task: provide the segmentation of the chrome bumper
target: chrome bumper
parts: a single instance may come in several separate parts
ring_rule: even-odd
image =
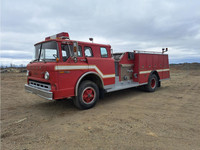
[[[53,93],[49,91],[44,90],[37,88],[36,88],[32,86],[28,86],[30,85],[25,84],[25,90],[28,92],[33,93],[41,97],[49,100],[53,100]]]

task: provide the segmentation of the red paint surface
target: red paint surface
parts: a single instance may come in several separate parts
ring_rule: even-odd
[[[35,62],[27,64],[27,69],[30,71],[30,75],[27,80],[33,80],[37,81],[51,84],[53,94],[55,99],[67,98],[68,97],[75,96],[75,89],[77,82],[81,76],[88,72],[92,71],[98,73],[103,81],[104,85],[108,85],[115,84],[115,78],[113,77],[109,78],[105,78],[94,69],[87,69],[65,70],[67,69],[59,70],[55,70],[55,66],[96,66],[100,70],[103,75],[110,75],[115,74],[115,69],[114,60],[111,56],[111,46],[109,45],[99,44],[86,42],[82,42],[78,41],[78,45],[82,47],[82,51],[83,57],[78,57],[78,61],[76,64],[71,57],[65,62],[62,61],[61,48],[61,42],[67,41],[60,39],[56,39],[52,41],[57,41],[58,45],[60,58],[58,62]],[[133,69],[133,81],[141,83],[147,83],[150,73],[140,74],[141,71],[156,71],[160,69],[169,69],[168,55],[160,54],[154,54],[134,53],[134,60],[128,60],[128,51],[123,56],[119,62],[119,79],[121,79],[121,71],[120,65],[125,64],[134,64]],[[86,46],[92,48],[93,53],[93,57],[85,57],[84,52],[84,47]],[[170,77],[169,71],[160,71],[158,73],[160,79],[165,79]],[[108,53],[108,58],[102,58],[100,52],[100,47],[105,47]],[[50,75],[49,81],[44,79],[44,74],[47,70]],[[57,36],[67,36],[64,32]],[[53,39],[46,38],[47,41],[51,41]],[[74,42],[71,40],[67,40],[70,43]],[[134,75],[136,73],[136,78]]]

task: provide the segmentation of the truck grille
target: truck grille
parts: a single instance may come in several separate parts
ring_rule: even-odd
[[[34,87],[46,90],[49,90],[50,91],[51,89],[51,85],[46,83],[43,83],[35,81],[30,80],[29,83],[30,86],[34,86]]]

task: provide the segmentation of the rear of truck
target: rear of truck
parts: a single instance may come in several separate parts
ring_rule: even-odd
[[[135,58],[134,73],[136,74],[134,77],[134,82],[139,82],[140,85],[145,85],[145,89],[148,91],[155,91],[156,88],[161,86],[161,81],[165,80],[170,79],[170,71],[169,67],[168,54],[160,53],[144,52],[136,51],[134,52]]]
[[[169,67],[168,56],[167,54],[157,53],[145,53],[135,52],[135,61],[137,62],[135,65],[135,72],[139,73],[138,74],[138,81],[140,84],[145,83],[147,83],[148,79],[150,75],[150,74],[155,73],[160,81],[165,79],[169,79],[170,77]]]

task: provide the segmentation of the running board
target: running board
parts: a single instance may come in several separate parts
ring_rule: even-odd
[[[142,85],[145,85],[143,84],[139,84],[138,82],[134,82],[131,80],[123,81],[119,82],[119,77],[117,76],[116,75],[115,84],[104,86],[105,89],[107,93],[110,92],[112,92],[124,89],[135,87]],[[145,84],[147,84],[146,82]]]

